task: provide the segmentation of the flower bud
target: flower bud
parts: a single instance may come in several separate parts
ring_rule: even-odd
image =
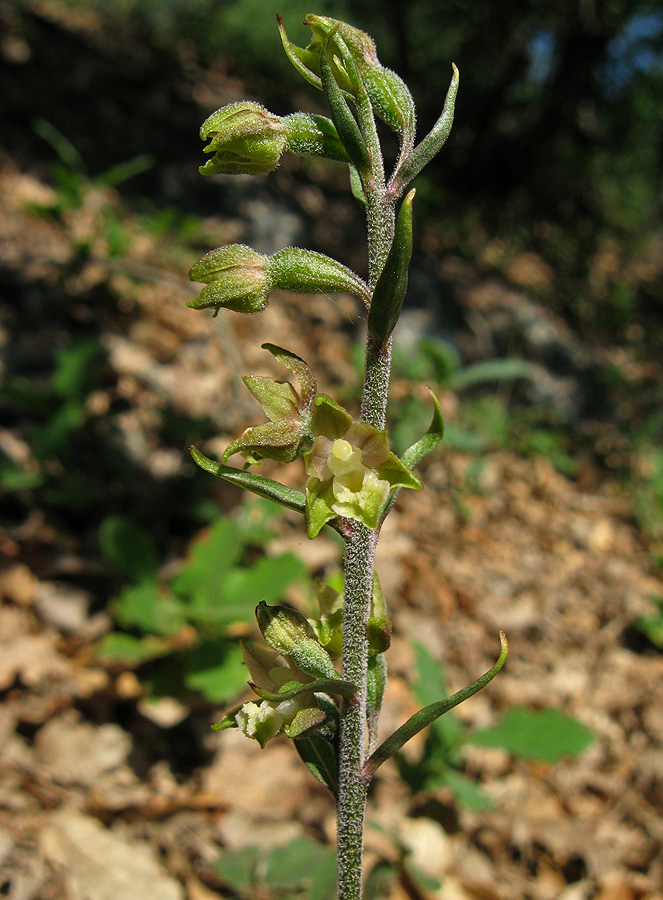
[[[203,124],[200,131],[201,140],[210,142],[203,152],[214,155],[205,165],[199,168],[200,174],[245,174],[266,175],[275,169],[286,147],[287,139],[284,126],[280,118],[270,113],[258,103],[245,101],[227,105],[213,113]]]
[[[189,275],[190,280],[207,284],[195,300],[187,302],[187,306],[194,309],[214,308],[215,314],[223,307],[237,312],[250,313],[258,312],[265,308],[273,285],[268,269],[268,259],[248,246],[236,244],[231,244],[211,251],[201,258],[191,269]]]
[[[270,606],[262,601],[256,609],[256,616],[262,635],[267,643],[305,673],[317,678],[339,678],[328,654],[320,644],[311,626],[303,615],[295,610],[284,606]]]

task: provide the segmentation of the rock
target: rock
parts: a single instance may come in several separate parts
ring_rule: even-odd
[[[155,852],[146,846],[128,842],[102,826],[96,819],[66,809],[56,813],[43,831],[41,838],[43,852],[48,861],[59,870],[65,883],[69,900],[143,900],[147,897],[154,897],[160,900],[185,900],[182,886],[166,872],[157,860]]]
[[[132,745],[131,737],[119,725],[107,724],[98,727],[86,722],[79,722],[76,713],[70,711],[47,722],[36,735],[35,743],[38,761],[47,768],[50,777],[59,784],[92,787],[103,774],[119,767],[126,759]]]

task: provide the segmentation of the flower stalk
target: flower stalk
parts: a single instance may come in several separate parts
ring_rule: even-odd
[[[368,282],[338,261],[304,248],[285,248],[269,258],[242,244],[213,249],[194,265],[189,276],[204,285],[199,296],[188,304],[192,309],[256,314],[265,308],[273,292],[281,290],[304,294],[340,291],[355,295],[368,311],[364,379],[359,420],[319,389],[312,368],[299,356],[273,344],[262,345],[294,376],[297,385],[251,374],[243,380],[270,421],[248,428],[228,446],[219,463],[192,448],[193,459],[206,471],[302,514],[311,540],[326,526],[335,528],[344,539],[344,578],[342,594],[323,584],[318,586],[319,615],[310,618],[286,606],[269,606],[257,597],[256,618],[264,641],[242,646],[256,700],[228,710],[215,729],[237,728],[263,746],[280,733],[292,738],[303,762],[337,798],[338,892],[339,900],[361,900],[364,825],[368,787],[377,767],[419,730],[488,683],[506,660],[506,640],[496,666],[469,687],[424,709],[378,746],[377,727],[387,676],[386,657],[393,629],[375,570],[375,555],[381,526],[402,488],[420,490],[423,486],[413,470],[436,448],[443,436],[442,414],[436,398],[430,430],[399,459],[388,446],[387,415],[392,339],[406,294],[411,253],[414,189],[401,199],[409,183],[442,147],[451,129],[458,82],[456,66],[442,114],[429,135],[415,147],[415,108],[408,88],[396,74],[380,64],[372,38],[352,26],[327,17],[308,15],[312,41],[305,49],[290,42],[280,17],[278,24],[285,52],[297,71],[327,98],[331,118],[301,112],[278,118],[255,102],[234,103],[210,115],[200,131],[211,159],[200,169],[203,174],[270,174],[285,153],[325,158],[348,166],[352,193],[366,214]],[[265,457],[285,464],[302,457],[307,477],[304,493],[247,470]],[[393,173],[387,179],[376,118],[395,133],[400,147]],[[244,457],[244,470],[226,464],[236,453]]]

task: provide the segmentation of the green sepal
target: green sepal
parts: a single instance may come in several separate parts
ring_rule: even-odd
[[[337,513],[333,512],[332,505],[335,500],[331,481],[323,482],[312,476],[307,480],[305,499],[305,513],[307,529],[307,535],[309,539],[314,539],[325,524],[337,518]]]
[[[349,164],[350,159],[339,137],[333,122],[325,116],[300,112],[296,112],[281,119],[288,139],[287,151],[295,155],[320,157]]]
[[[332,441],[344,436],[353,423],[352,416],[342,407],[326,394],[322,393],[317,395],[314,402],[311,423],[311,430],[314,435],[323,435]]]
[[[348,293],[359,297],[368,308],[370,300],[369,290],[364,281],[353,271],[336,260],[323,254],[297,247],[291,247],[277,252],[267,260],[266,266],[274,288],[297,293]]]
[[[501,653],[496,663],[491,669],[469,686],[448,697],[427,706],[415,714],[388,738],[370,755],[363,768],[363,774],[366,780],[370,781],[378,767],[386,760],[399,751],[409,740],[434,721],[486,686],[498,673],[505,663],[508,653],[508,644],[504,633],[500,632]]]
[[[262,344],[261,347],[271,353],[279,362],[293,373],[299,382],[301,397],[300,412],[304,409],[310,410],[317,390],[316,380],[311,369],[304,360],[292,352],[273,344],[267,342]]]
[[[269,691],[249,681],[250,688],[262,699],[272,702],[279,702],[292,699],[298,696],[309,693],[327,693],[336,694],[348,698],[355,697],[357,690],[356,686],[350,682],[344,681],[338,678],[328,679],[321,678],[304,684],[294,681],[288,682],[276,692]]]
[[[249,671],[251,679],[250,685],[256,683],[260,685],[262,690],[278,692],[284,684],[286,678],[291,684],[296,681],[294,672],[283,657],[263,642],[250,640],[252,641],[240,641],[240,645],[244,663]]]
[[[377,728],[387,680],[387,667],[385,657],[379,653],[373,656],[369,657],[367,673],[367,720],[369,743],[369,753],[373,750],[377,742]]]
[[[298,711],[292,720],[289,724],[284,725],[283,730],[288,737],[295,739],[304,736],[312,731],[323,723],[325,719],[325,713],[317,707],[307,707]]]
[[[456,66],[452,63],[453,75],[445,100],[442,113],[430,132],[410,154],[404,157],[402,164],[395,173],[392,182],[391,189],[395,196],[399,195],[405,188],[440,151],[448,138],[452,128],[454,116],[455,104],[459,83],[459,72]]]
[[[277,382],[272,377],[251,375],[242,377],[242,379],[247,388],[258,402],[272,423],[298,414],[299,399],[295,390],[289,382]]]
[[[415,191],[411,190],[403,201],[397,219],[392,245],[374,291],[368,318],[368,330],[373,343],[378,350],[382,349],[391,335],[399,319],[408,284],[408,273],[412,251],[412,207]]]
[[[332,118],[340,139],[360,177],[367,176],[370,171],[370,158],[368,150],[356,120],[334,76],[329,57],[336,27],[327,36],[324,47],[320,56],[320,71],[323,88],[329,104]]]
[[[293,608],[277,605],[270,606],[262,600],[256,608],[256,618],[265,642],[303,672],[313,677],[328,680],[341,680],[328,654],[318,640],[313,629],[304,616]]]
[[[396,455],[390,452],[390,456],[388,460],[376,467],[377,474],[382,479],[390,482],[391,489],[398,488],[406,488],[416,490],[421,490],[423,486],[422,482],[408,469]]]
[[[238,712],[242,709],[242,703],[227,712],[219,722],[212,724],[211,729],[216,732],[238,727],[235,717]]]
[[[338,768],[335,747],[332,743],[314,732],[294,741],[294,745],[300,757],[314,777],[331,791],[335,797],[338,792]]]
[[[302,422],[285,419],[248,428],[225,449],[222,458],[223,465],[235,452],[244,454],[248,462],[254,464],[264,458],[272,459],[279,462],[286,463],[292,462],[298,456],[302,435]]]
[[[237,469],[209,459],[192,445],[190,452],[196,464],[206,471],[259,496],[301,513],[306,513],[306,498],[304,494],[287,487],[264,476]]]
[[[434,406],[433,417],[427,432],[414,444],[405,451],[401,458],[402,463],[410,470],[417,468],[436,448],[443,439],[444,431],[444,421],[439,401],[433,392],[428,388]]]

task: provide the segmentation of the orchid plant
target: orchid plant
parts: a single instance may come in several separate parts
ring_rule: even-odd
[[[500,658],[489,671],[470,686],[419,711],[381,744],[376,731],[387,678],[386,656],[392,628],[373,563],[380,530],[401,489],[422,490],[422,483],[414,472],[444,437],[440,404],[432,394],[433,414],[428,431],[399,458],[390,448],[386,425],[392,337],[406,293],[411,252],[414,190],[405,193],[412,180],[442,148],[451,130],[459,78],[455,65],[441,115],[427,136],[415,143],[415,103],[402,79],[379,62],[373,40],[359,29],[327,17],[307,15],[312,39],[306,48],[291,43],[279,17],[278,24],[287,58],[308,83],[325,94],[331,117],[299,112],[280,118],[254,102],[235,102],[213,113],[200,128],[209,158],[200,173],[269,175],[285,153],[326,158],[347,165],[352,193],[367,215],[368,281],[336,260],[308,249],[288,248],[267,257],[244,245],[228,245],[209,252],[191,268],[190,278],[205,285],[189,307],[257,314],[277,289],[298,293],[344,292],[356,296],[367,311],[366,361],[361,410],[358,420],[326,393],[318,393],[316,378],[308,363],[290,351],[272,344],[263,345],[294,377],[296,384],[253,374],[243,379],[270,421],[248,428],[228,446],[220,463],[192,448],[193,459],[206,471],[302,514],[311,540],[326,526],[335,529],[344,540],[344,582],[342,595],[325,585],[318,585],[318,616],[310,619],[288,606],[259,602],[255,614],[264,641],[244,644],[244,655],[256,700],[228,711],[215,729],[238,728],[263,746],[279,733],[287,735],[310,770],[338,799],[338,896],[344,900],[360,900],[364,822],[368,787],[378,767],[423,728],[487,684],[504,665],[508,648],[502,633]],[[308,481],[301,493],[249,469],[265,458],[288,463],[302,456]],[[392,173],[386,174],[376,117],[396,134],[400,150]],[[227,465],[236,453],[244,457],[244,468]]]

